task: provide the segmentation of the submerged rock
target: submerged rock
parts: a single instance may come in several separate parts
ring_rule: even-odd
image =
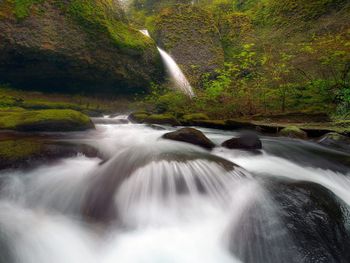
[[[320,139],[319,139],[318,143],[325,146],[334,148],[340,150],[350,152],[350,138],[346,136],[342,135],[338,133],[332,132],[333,133],[328,133],[325,135]]]
[[[281,136],[285,137],[294,138],[303,139],[307,139],[307,133],[301,129],[295,126],[290,126],[283,128],[278,134]]]
[[[164,134],[162,138],[172,140],[184,142],[196,145],[202,147],[202,148],[211,149],[215,147],[215,144],[211,141],[200,131],[193,128],[183,128],[176,131]]]
[[[159,54],[153,40],[144,36],[139,32],[128,25],[118,1],[96,0],[77,1],[73,0],[61,1],[50,0],[42,1],[17,1],[5,0],[0,2],[0,78],[2,82],[9,83],[14,87],[38,89],[46,91],[63,91],[91,93],[130,93],[137,92],[147,89],[147,83],[161,79],[163,75],[163,68]]]
[[[216,176],[233,176],[233,174],[239,178],[246,176],[244,170],[228,160],[222,158],[211,154],[203,150],[186,147],[166,148],[156,148],[145,146],[132,147],[116,155],[111,159],[99,166],[92,178],[89,189],[86,193],[85,199],[82,205],[81,210],[84,217],[89,221],[107,224],[116,221],[120,223],[128,224],[131,222],[120,222],[121,218],[120,211],[115,204],[115,197],[119,190],[126,189],[132,197],[125,203],[121,206],[130,205],[130,202],[135,201],[135,197],[140,195],[139,187],[151,187],[146,192],[152,195],[151,191],[155,191],[165,196],[171,194],[187,194],[195,188],[201,193],[206,194],[210,188],[208,181],[214,180],[218,184],[222,183],[221,178],[218,182]],[[130,181],[137,171],[151,163],[153,167],[158,167],[151,171],[147,170],[142,170],[141,180],[133,185],[133,190],[127,187],[122,188],[122,184]],[[200,162],[202,169],[194,168],[195,164],[192,162]],[[151,182],[152,178],[157,181],[155,189]],[[147,193],[145,197],[141,194],[143,199],[149,197]],[[219,168],[222,174],[216,174]],[[187,181],[188,179],[192,180],[193,185]],[[179,168],[185,168],[186,173]],[[165,164],[169,169],[164,169]]]
[[[242,134],[238,137],[233,138],[222,143],[222,146],[229,149],[240,149],[253,150],[262,149],[262,143],[258,136],[254,133],[250,132],[248,132]]]
[[[268,182],[266,186],[267,192],[260,196],[248,206],[232,227],[229,243],[230,250],[244,262],[265,263],[297,263],[301,262],[310,263],[315,262],[344,263],[350,261],[350,254],[348,250],[350,238],[345,226],[345,204],[337,199],[333,193],[321,186],[313,183],[273,182]]]

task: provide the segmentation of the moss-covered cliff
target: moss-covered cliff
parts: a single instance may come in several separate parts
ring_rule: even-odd
[[[204,74],[213,72],[224,65],[224,53],[220,41],[219,32],[214,19],[210,13],[200,7],[189,5],[175,5],[175,6],[163,9],[156,19],[153,34],[158,44],[172,55],[183,70],[185,74],[189,79],[192,84],[198,86]]]
[[[146,89],[150,82],[161,78],[163,74],[162,64],[154,42],[128,26],[122,11],[115,0],[5,0],[0,3],[0,81],[17,87],[61,91],[70,91],[102,93],[131,93]]]

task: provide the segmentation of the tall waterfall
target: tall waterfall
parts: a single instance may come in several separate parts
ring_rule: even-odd
[[[175,84],[176,88],[177,88],[190,97],[194,97],[194,93],[192,88],[189,82],[184,74],[173,58],[165,51],[157,46],[157,48],[167,69],[169,75],[173,83]],[[148,37],[150,37],[148,30],[144,29],[145,30],[140,30],[140,32]]]

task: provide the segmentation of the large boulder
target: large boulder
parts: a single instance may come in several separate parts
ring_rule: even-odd
[[[160,79],[163,74],[163,67],[154,41],[128,26],[117,1],[99,0],[89,0],[79,1],[75,0],[59,1],[52,0],[38,1],[17,1],[5,0],[0,2],[0,82],[8,83],[16,87],[60,91],[111,93],[130,93],[145,90],[150,82]]]
[[[58,132],[81,131],[94,128],[94,124],[92,122],[89,117],[79,112],[72,110],[39,110],[35,111],[4,111],[0,112],[0,130],[13,130],[27,132]]]
[[[176,131],[164,134],[163,137],[165,139],[184,142],[196,145],[206,149],[211,149],[215,147],[215,144],[211,141],[200,131],[193,128],[183,128]]]
[[[163,9],[156,20],[155,31],[151,33],[155,38],[159,46],[169,52],[184,72],[191,84],[199,84],[204,74],[208,73],[212,73],[218,68],[222,67],[224,63],[224,54],[220,40],[220,35],[215,22],[211,14],[205,10],[197,6],[183,4]]]
[[[280,136],[292,138],[303,139],[307,139],[307,133],[301,129],[295,126],[290,126],[283,128],[279,133]]]
[[[262,149],[262,143],[258,136],[254,133],[250,132],[246,132],[244,133],[243,133],[239,136],[228,140],[222,143],[222,146],[229,149],[236,149],[251,150],[255,150]]]
[[[317,184],[304,182],[267,182],[266,191],[261,195],[257,194],[256,199],[249,203],[240,217],[232,222],[229,247],[233,254],[244,262],[268,263],[329,262],[349,262],[350,258],[349,247],[349,234],[346,227],[348,209],[345,203],[339,200],[332,192]]]

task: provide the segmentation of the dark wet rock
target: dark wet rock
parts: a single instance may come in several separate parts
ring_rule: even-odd
[[[348,248],[350,244],[349,234],[345,226],[347,208],[345,204],[336,197],[332,192],[317,184],[304,182],[266,182],[267,192],[261,196],[257,195],[256,199],[245,209],[239,220],[232,229],[231,235],[229,240],[230,250],[244,262],[265,263],[296,263],[303,262],[307,263],[318,262],[343,263],[350,261],[350,255]]]
[[[202,148],[211,149],[215,147],[215,144],[211,141],[200,131],[193,128],[183,128],[176,131],[164,134],[162,138],[171,140],[184,142],[196,145],[202,147]]]
[[[288,126],[284,128],[278,133],[281,136],[285,137],[301,139],[307,139],[307,133],[301,129],[295,126]]]
[[[234,129],[249,130],[256,130],[256,125],[255,125],[248,121],[243,121],[231,119],[227,120],[226,119],[225,123],[230,129]]]
[[[165,130],[167,129],[159,125],[151,124],[149,124],[146,126],[155,130]]]
[[[93,123],[96,124],[116,124],[114,125],[123,124],[128,124],[129,122],[129,120],[125,119],[121,119],[105,118],[92,118]]]
[[[229,149],[238,149],[251,150],[255,150],[262,149],[262,143],[258,136],[254,133],[247,132],[242,134],[238,137],[233,138],[222,143],[222,146]]]
[[[318,143],[324,146],[330,147],[336,149],[348,152],[350,152],[350,138],[346,136],[333,132],[332,133],[328,133],[318,140]]]

